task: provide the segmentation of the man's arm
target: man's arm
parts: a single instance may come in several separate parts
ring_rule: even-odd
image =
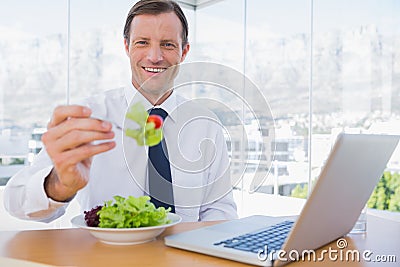
[[[85,186],[89,180],[89,174],[92,156],[109,150],[115,147],[115,142],[109,141],[93,144],[97,140],[107,140],[114,137],[110,123],[90,118],[91,110],[85,107],[77,105],[73,106],[60,106],[55,109],[48,125],[48,131],[41,137],[45,148],[39,154],[33,165],[25,168],[11,178],[6,187],[4,194],[4,201],[6,209],[17,218],[50,221],[63,214],[67,202],[74,197],[77,192]]]
[[[4,206],[9,213],[14,216],[21,219],[49,222],[64,214],[66,208],[68,203],[58,203],[49,199],[46,194],[43,186],[45,177],[50,173],[53,167],[52,163],[45,150],[42,150],[37,156],[32,166],[27,166],[12,177],[5,186],[4,193]]]
[[[216,147],[215,150],[216,156],[214,161],[210,168],[209,177],[209,181],[207,187],[207,204],[200,207],[200,221],[223,220],[238,219],[237,207],[233,197],[232,188],[233,190],[230,172],[229,158],[225,139],[223,135],[222,131],[218,131],[214,143]]]

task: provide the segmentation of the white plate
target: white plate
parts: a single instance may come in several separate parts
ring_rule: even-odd
[[[181,221],[181,217],[179,215],[172,213],[168,213],[168,218],[171,222],[171,223],[163,225],[147,227],[131,228],[111,228],[89,227],[87,226],[83,215],[78,215],[71,219],[71,223],[76,226],[80,228],[89,230],[90,233],[100,241],[107,244],[118,245],[131,245],[143,243],[151,241],[155,239],[159,235],[167,228],[177,224]]]

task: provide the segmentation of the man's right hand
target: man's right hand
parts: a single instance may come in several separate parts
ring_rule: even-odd
[[[46,177],[44,185],[47,196],[56,201],[66,201],[70,199],[82,188],[88,183],[89,179],[90,168],[93,156],[107,151],[112,149],[116,146],[114,141],[105,141],[114,138],[114,132],[111,131],[112,127],[111,123],[91,118],[90,119],[91,111],[88,107],[74,105],[68,106],[60,106],[56,107],[49,123],[47,132],[43,134],[42,141],[49,156],[53,163],[54,167],[50,174]],[[104,141],[94,145],[93,141]]]

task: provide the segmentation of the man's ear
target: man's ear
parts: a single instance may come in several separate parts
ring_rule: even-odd
[[[129,42],[127,38],[124,38],[124,45],[126,54],[129,56]]]
[[[183,48],[182,52],[181,61],[179,62],[183,62],[185,60],[186,56],[190,49],[190,46],[188,42]]]

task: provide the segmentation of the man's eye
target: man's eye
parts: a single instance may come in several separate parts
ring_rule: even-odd
[[[147,41],[137,41],[133,44],[137,46],[142,46],[147,44]]]
[[[175,44],[171,43],[164,43],[163,46],[167,48],[175,48],[176,47]]]

